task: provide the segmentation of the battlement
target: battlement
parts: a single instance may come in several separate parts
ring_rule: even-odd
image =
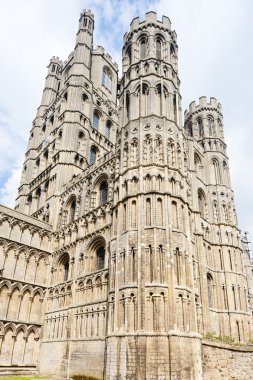
[[[196,101],[191,102],[188,109],[184,111],[185,121],[190,115],[203,110],[204,109],[216,109],[218,113],[222,114],[222,107],[220,103],[218,102],[216,98],[212,97],[211,96],[209,101],[206,96],[203,96],[199,98],[199,103],[196,103]]]
[[[80,17],[79,21],[80,21],[82,17],[87,15],[88,16],[93,20],[94,20],[94,14],[88,9],[84,9],[82,13],[81,12]]]
[[[60,59],[58,56],[53,56],[50,60],[49,66],[51,64],[56,64],[60,66],[64,65],[63,64],[63,61],[61,60]]]
[[[102,55],[113,68],[117,71],[118,69],[118,64],[112,60],[112,58],[110,54],[106,53],[104,48],[103,47],[98,45],[94,50],[93,48],[93,54],[96,55]]]
[[[146,16],[144,21],[140,21],[139,17],[134,18],[131,23],[130,26],[130,33],[135,31],[140,28],[142,28],[151,24],[161,27],[162,26],[170,31],[171,31],[171,23],[170,19],[166,16],[162,16],[162,21],[158,20],[156,12],[152,11],[146,12]],[[126,42],[128,37],[129,33],[125,32],[123,39],[124,43]]]

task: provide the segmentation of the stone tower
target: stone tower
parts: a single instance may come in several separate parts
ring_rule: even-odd
[[[243,248],[237,221],[223,129],[223,118],[221,106],[214,97],[208,100],[204,97],[190,104],[182,122],[177,37],[167,16],[158,21],[155,12],[148,12],[144,21],[135,18],[124,37],[122,78],[118,81],[116,65],[102,47],[93,48],[94,16],[86,9],[80,17],[75,49],[64,63],[54,56],[50,61],[41,103],[31,130],[15,211],[0,205],[0,371],[22,370],[65,377],[80,375],[96,380],[222,380],[253,379],[252,312],[253,267],[249,252]]]
[[[53,208],[60,209],[59,196],[62,191],[63,186],[89,166],[91,162],[111,152],[115,143],[117,118],[116,109],[117,66],[101,46],[93,50],[93,40],[94,18],[90,11],[84,11],[80,16],[75,48],[64,63],[54,56],[50,61],[41,104],[38,109],[31,132],[24,164],[21,182],[15,208],[20,211],[44,220],[53,224],[57,223],[56,215],[48,211]],[[101,79],[100,74],[104,69],[104,81],[108,78],[108,88],[104,85],[100,86]],[[97,109],[94,118],[92,113],[95,105]],[[106,102],[108,106],[105,112],[103,108]],[[66,225],[70,217],[65,215]]]
[[[177,64],[177,45],[175,32],[171,30],[170,20],[166,17],[158,21],[154,12],[148,12],[143,23],[137,18],[132,21],[130,32],[124,36],[123,57],[123,76],[120,84],[119,105],[119,133],[117,137],[112,240],[110,244],[110,272],[109,303],[110,307],[108,326],[106,379],[115,379],[123,372],[127,378],[166,378],[169,372],[181,371],[182,377],[186,379],[185,371],[190,366],[195,379],[200,378],[200,361],[195,359],[200,355],[200,337],[198,333],[196,316],[193,268],[193,244],[191,240],[190,226],[192,214],[189,198],[190,179],[188,175],[188,160],[187,147],[181,122],[181,100]],[[178,357],[175,368],[169,359],[169,353],[172,349]],[[185,344],[191,347],[187,354],[184,349]]]

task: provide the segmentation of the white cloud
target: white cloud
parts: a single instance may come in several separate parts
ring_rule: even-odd
[[[211,1],[195,0],[88,0],[84,2],[80,0],[36,0],[11,0],[0,3],[0,34],[5,37],[0,40],[1,59],[0,64],[0,117],[1,139],[0,178],[6,176],[7,167],[11,177],[5,184],[1,184],[1,201],[10,204],[11,194],[7,195],[7,186],[12,186],[13,200],[17,185],[13,182],[17,175],[16,163],[23,160],[29,130],[41,97],[47,65],[51,56],[57,55],[64,60],[74,47],[79,15],[83,7],[91,9],[95,16],[95,30],[94,43],[105,47],[115,60],[120,64],[122,42],[124,33],[129,30],[132,18],[139,15],[142,20],[147,10],[156,10],[159,18],[164,14],[170,18],[178,36],[179,52],[179,72],[182,84],[181,89],[184,109],[192,101],[203,95],[214,96],[223,104],[225,133],[228,149],[232,178],[241,229],[248,229],[253,237],[253,221],[252,172],[253,160],[251,152],[251,142],[253,138],[253,129],[251,125],[251,114],[253,79],[251,65],[253,54],[253,49],[250,39],[253,33],[253,25],[251,19],[253,4],[251,0],[215,0]]]

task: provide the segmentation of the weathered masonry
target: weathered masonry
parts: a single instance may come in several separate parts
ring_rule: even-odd
[[[231,186],[221,104],[214,98],[201,97],[197,103],[191,103],[182,120],[177,37],[167,16],[158,21],[155,12],[148,12],[144,21],[134,18],[129,32],[124,35],[122,63],[123,73],[119,81],[117,65],[102,47],[93,48],[94,17],[89,10],[81,14],[74,50],[64,63],[56,56],[50,60],[43,96],[31,129],[15,210],[0,205],[0,368],[10,371],[17,367],[61,376],[86,375],[95,379],[118,380],[222,380],[249,380],[253,377],[252,315],[252,264],[248,252],[243,245],[237,223],[233,192]]]

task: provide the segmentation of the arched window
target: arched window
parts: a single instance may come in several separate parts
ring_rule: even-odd
[[[197,175],[201,175],[202,171],[202,163],[200,158],[199,156],[195,151],[194,156],[194,163]]]
[[[126,53],[127,56],[129,61],[129,65],[130,63],[131,65],[132,57],[131,45],[130,45],[127,50]]]
[[[112,75],[111,71],[108,67],[104,67],[103,69],[102,78],[102,84],[110,91],[111,91],[112,85]]]
[[[75,197],[71,199],[68,204],[68,224],[73,222],[75,220],[76,208],[76,199]]]
[[[59,259],[58,264],[58,274],[57,278],[58,282],[61,282],[68,281],[69,278],[70,262],[69,254],[68,253],[64,253]]]
[[[95,147],[91,147],[90,151],[90,155],[89,162],[90,160],[90,165],[94,164],[96,162],[97,150]]]
[[[200,189],[198,191],[198,201],[200,214],[204,219],[205,215],[205,203],[206,201],[204,192]]]
[[[150,198],[147,198],[146,201],[146,224],[147,226],[151,226],[151,202]]]
[[[38,188],[36,192],[36,208],[38,209],[40,205],[41,195],[41,188]]]
[[[186,127],[187,131],[188,129],[188,133],[192,138],[193,136],[193,131],[192,124],[193,123],[189,122]]]
[[[160,60],[162,59],[162,53],[161,55],[162,48],[162,44],[160,39],[157,39],[156,42],[156,58]]]
[[[99,119],[100,119],[99,115],[97,111],[95,111],[93,115],[93,128],[97,130],[98,130],[99,126]]]
[[[130,116],[130,96],[128,92],[126,95],[126,115],[127,121],[129,120]]]
[[[48,150],[47,149],[44,153],[43,158],[44,156],[45,169],[47,167],[49,154]]]
[[[146,57],[146,42],[145,38],[142,38],[140,42],[140,59],[145,59]]]
[[[214,120],[212,116],[209,116],[207,120],[208,124],[209,137],[210,136],[216,137],[214,136],[216,136],[216,132],[215,127]]]
[[[105,263],[105,249],[106,248],[102,247],[97,250],[97,270],[101,270],[104,269]]]
[[[69,272],[69,261],[66,261],[64,264],[64,281],[67,281],[68,280]]]
[[[207,277],[207,283],[208,297],[209,307],[213,307],[213,281],[212,277],[208,272]]]
[[[175,48],[173,44],[170,44],[170,55],[172,58],[175,53]]]
[[[107,202],[108,200],[108,183],[109,182],[105,181],[100,185],[100,204],[103,204]]]
[[[203,123],[201,118],[198,118],[197,121],[199,136],[199,138],[203,138],[204,136],[204,134]]]
[[[213,173],[215,184],[220,184],[220,168],[218,160],[214,158],[213,160],[212,158],[212,165]]]
[[[106,122],[105,129],[105,135],[108,140],[110,137],[111,122],[109,120]]]

